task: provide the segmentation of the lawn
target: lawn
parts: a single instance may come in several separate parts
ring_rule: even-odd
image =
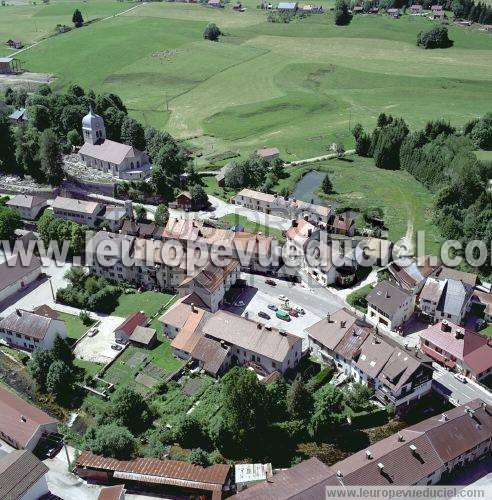
[[[223,9],[207,9],[200,5],[167,2],[143,4],[129,13],[57,36],[21,54],[20,59],[28,70],[56,74],[55,88],[65,88],[73,81],[97,91],[116,92],[122,96],[131,114],[147,124],[162,128],[181,138],[188,138],[204,152],[197,161],[199,167],[208,164],[207,158],[230,150],[245,155],[262,146],[277,146],[287,161],[323,154],[333,141],[343,141],[348,148],[352,143],[350,129],[356,121],[371,129],[378,114],[383,111],[403,116],[412,127],[421,127],[430,118],[444,118],[459,126],[490,108],[492,67],[490,63],[491,35],[477,30],[448,26],[454,47],[442,50],[422,50],[415,45],[417,33],[436,24],[428,19],[405,16],[397,20],[384,16],[356,16],[348,27],[335,26],[330,12],[283,24],[266,23],[267,13],[256,9],[257,2],[246,0],[247,12],[233,12],[231,3]],[[5,39],[14,35],[22,39],[32,39],[32,19],[37,18],[52,27],[79,5],[86,18],[129,8],[130,4],[105,1],[82,3],[65,0],[52,0],[49,6],[14,6],[3,9],[0,27]],[[203,29],[209,21],[216,22],[225,34],[217,44],[202,40]],[[12,26],[18,26],[18,31],[10,35]],[[17,19],[24,16],[26,21],[17,23]]]
[[[112,315],[125,318],[136,312],[142,311],[149,317],[153,316],[156,313],[173,298],[172,294],[163,293],[151,291],[146,291],[128,294],[123,294],[119,297],[117,306],[112,313]]]
[[[484,335],[492,338],[492,324],[489,324],[486,328],[480,331],[480,333]]]
[[[79,317],[74,315],[62,312],[58,312],[59,319],[65,322],[67,330],[67,337],[70,341],[74,342],[82,337],[92,325],[85,325]],[[95,323],[93,321],[91,324]]]
[[[226,223],[230,227],[231,227],[237,224],[243,226],[245,231],[253,233],[260,233],[274,237],[281,242],[285,241],[285,236],[282,230],[270,227],[251,221],[245,217],[241,215],[237,214],[229,214],[219,218],[218,221]]]
[[[86,373],[91,375],[94,376],[103,368],[103,364],[93,362],[85,360],[82,360],[78,358],[74,358],[74,364],[76,367],[83,368],[86,372]]]

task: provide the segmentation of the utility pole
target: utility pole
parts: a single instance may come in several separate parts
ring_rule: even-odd
[[[349,133],[351,130],[351,107],[349,110]]]
[[[53,301],[56,303],[56,299],[54,293],[52,282],[52,278],[51,278],[47,281],[49,281],[50,287],[51,292]]]

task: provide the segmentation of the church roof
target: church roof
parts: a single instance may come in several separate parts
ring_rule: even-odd
[[[103,161],[119,165],[123,162],[125,158],[137,158],[140,153],[137,149],[127,145],[106,139],[95,144],[87,142],[80,148],[79,153],[83,155]]]

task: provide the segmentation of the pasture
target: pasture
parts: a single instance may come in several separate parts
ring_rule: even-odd
[[[330,13],[295,20],[288,24],[267,23],[266,13],[255,8],[256,2],[247,0],[245,13],[234,12],[231,4],[222,9],[211,9],[200,5],[162,2],[140,5],[131,12],[54,37],[19,55],[25,68],[32,71],[54,73],[57,77],[54,87],[63,88],[75,82],[98,91],[116,92],[121,95],[133,115],[148,125],[164,128],[181,138],[199,136],[193,140],[205,156],[230,149],[246,155],[258,147],[269,145],[278,146],[287,161],[323,154],[334,140],[351,145],[350,127],[356,122],[372,128],[376,117],[382,110],[404,117],[412,127],[422,126],[427,119],[441,117],[459,125],[486,110],[490,103],[492,72],[492,35],[473,29],[449,27],[454,46],[448,49],[426,51],[415,46],[417,33],[434,25],[429,19],[404,16],[398,20],[384,16],[356,16],[348,27],[338,27],[333,24]],[[63,17],[69,25],[73,9],[78,6],[86,18],[125,10],[134,4],[124,2],[52,0],[47,6],[12,6],[2,10],[0,33],[6,38],[17,9],[35,9],[29,18],[49,19],[50,27]],[[216,22],[225,34],[218,43],[202,40],[203,29],[209,21]],[[20,31],[16,36],[26,39]]]

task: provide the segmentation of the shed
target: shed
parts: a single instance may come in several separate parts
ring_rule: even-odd
[[[114,332],[116,341],[124,343],[127,343],[137,327],[144,325],[148,322],[148,319],[144,312],[140,311],[130,316],[120,325],[116,328]]]
[[[289,2],[280,2],[277,7],[277,10],[282,11],[296,11],[298,6],[298,4],[297,3]]]
[[[138,347],[150,348],[154,346],[157,340],[157,333],[155,329],[138,325],[134,330],[132,334],[129,339],[130,343]]]

